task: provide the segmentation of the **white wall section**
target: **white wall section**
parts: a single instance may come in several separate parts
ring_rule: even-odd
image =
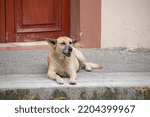
[[[118,47],[137,48],[150,48],[150,0],[102,0],[102,19],[101,26],[102,24],[101,31],[102,31],[101,34],[102,34],[101,39],[101,47],[104,48]]]

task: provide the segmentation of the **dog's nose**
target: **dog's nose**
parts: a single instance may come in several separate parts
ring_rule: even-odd
[[[72,47],[70,47],[68,48],[69,52],[72,52]]]

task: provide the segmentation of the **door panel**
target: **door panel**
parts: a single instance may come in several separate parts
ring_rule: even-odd
[[[59,0],[24,0],[20,1],[21,0],[16,0],[15,5],[16,3],[16,8],[15,6],[16,12],[15,10],[16,16],[16,31],[17,33],[30,32],[36,32],[57,31],[61,31],[61,2],[59,2]],[[42,5],[41,2],[41,1],[42,1]]]
[[[70,0],[6,0],[6,41],[9,42],[16,42],[29,41],[33,41],[44,40],[50,38],[56,38],[63,35],[68,36],[69,36],[70,26],[70,14],[68,10],[70,10],[69,8],[70,4]]]
[[[17,1],[16,4],[19,5],[15,8],[17,9],[17,7],[22,9],[19,10],[19,11],[23,11],[22,12],[21,16],[23,17],[23,24],[26,25],[42,24],[54,23],[55,21],[55,15],[56,17],[55,11],[60,11],[56,9],[55,5],[57,5],[58,1],[59,0],[46,0],[42,1],[42,5],[41,2],[41,0],[23,0],[21,1],[19,0],[17,4]],[[61,3],[60,5],[57,6],[60,7]],[[22,6],[22,8],[20,7]]]

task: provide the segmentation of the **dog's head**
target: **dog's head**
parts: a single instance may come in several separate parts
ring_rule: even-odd
[[[53,39],[47,40],[50,45],[52,45],[53,48],[56,49],[57,53],[58,51],[60,55],[61,54],[67,57],[70,57],[73,50],[73,45],[79,41],[80,40],[72,40],[71,38],[67,37],[60,37],[56,40],[57,39]]]

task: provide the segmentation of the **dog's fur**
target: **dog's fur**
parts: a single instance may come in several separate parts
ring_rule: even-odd
[[[87,71],[92,71],[92,68],[96,68],[97,69],[101,68],[101,66],[97,64],[93,63],[89,63],[83,55],[79,50],[73,47],[74,44],[78,42],[78,40],[73,40],[68,37],[59,37],[58,39],[48,40],[48,42],[52,47],[53,48],[49,51],[48,60],[48,72],[47,74],[49,79],[56,80],[56,81],[58,84],[62,84],[64,83],[62,78],[60,77],[70,77],[70,81],[69,83],[73,85],[76,84],[76,80],[77,72],[80,68],[84,68]]]

